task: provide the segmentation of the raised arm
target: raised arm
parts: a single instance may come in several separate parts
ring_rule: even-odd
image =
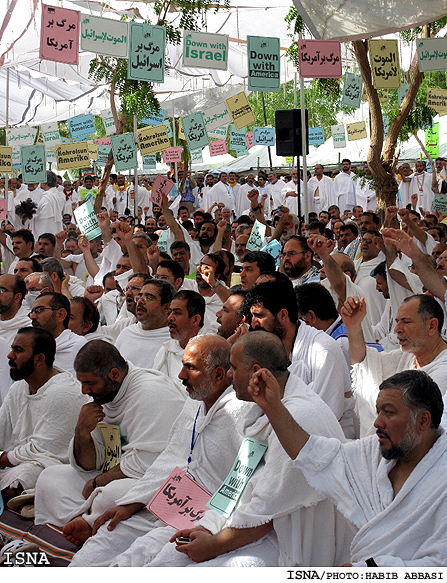
[[[92,255],[89,242],[86,236],[82,234],[78,240],[78,246],[81,250],[83,254],[85,263],[87,270],[92,278],[99,272],[99,268]]]
[[[427,234],[424,230],[411,220],[409,210],[405,208],[400,209],[398,213],[401,218],[403,223],[406,225],[408,234],[412,237],[418,239],[421,243],[425,245],[427,241]]]
[[[132,269],[134,273],[149,273],[147,254],[143,255],[135,245],[132,238],[133,234],[132,228],[125,222],[118,222],[116,225],[116,231],[119,235],[127,248]]]
[[[185,239],[183,231],[169,209],[169,205],[167,196],[163,195],[162,198],[161,208],[167,224],[170,229],[174,235],[175,240],[180,240],[184,241]]]
[[[366,306],[364,298],[359,298],[355,296],[347,298],[341,309],[340,314],[347,331],[349,344],[349,352],[352,365],[362,362],[366,356],[366,345],[363,334],[361,324],[366,315]]]
[[[346,280],[344,272],[330,254],[333,247],[332,242],[322,235],[310,235],[307,240],[308,244],[312,251],[318,255],[322,261],[326,275],[332,287],[343,303],[346,299]]]

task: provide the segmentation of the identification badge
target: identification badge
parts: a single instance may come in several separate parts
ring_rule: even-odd
[[[98,427],[102,435],[105,447],[105,460],[100,473],[105,473],[120,463],[121,455],[121,439],[119,426],[111,424],[98,424]]]
[[[198,520],[202,518],[207,510],[206,503],[210,500],[211,494],[196,482],[182,470],[177,466],[153,497],[146,508],[153,513],[158,518],[166,524],[180,530],[192,527]]]
[[[227,518],[232,514],[249,480],[262,459],[267,449],[267,444],[253,438],[245,437],[242,442],[238,454],[230,472],[218,490],[211,498],[207,504],[207,506]]]

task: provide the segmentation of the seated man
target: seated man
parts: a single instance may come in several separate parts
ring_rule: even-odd
[[[74,431],[79,413],[86,400],[80,393],[78,383],[66,372],[58,370],[53,366],[56,348],[53,336],[48,332],[40,328],[25,327],[20,329],[12,342],[11,351],[8,355],[11,378],[16,382],[10,388],[0,409],[0,464],[0,487],[4,500],[17,496],[24,490],[34,488],[37,478],[44,468],[68,463],[68,446]]]
[[[388,352],[379,352],[365,345],[361,324],[367,308],[363,298],[349,297],[340,312],[347,331],[352,369],[353,390],[360,427],[360,437],[367,435],[373,425],[378,386],[387,378],[396,372],[411,369],[422,369],[433,378],[444,396],[447,390],[447,344],[441,335],[444,318],[443,310],[433,297],[423,294],[412,296],[404,300],[397,313],[395,329],[401,348]]]
[[[247,405],[237,400],[226,373],[230,365],[230,347],[225,340],[213,335],[195,336],[185,349],[182,368],[179,377],[189,396],[179,416],[173,425],[169,441],[165,449],[137,483],[116,502],[120,505],[109,509],[94,525],[93,535],[75,556],[70,566],[142,566],[153,558],[176,530],[166,525],[145,508],[155,493],[160,488],[176,466],[191,475],[196,482],[210,492],[214,492],[226,477],[233,463],[241,443],[241,437],[236,430],[236,422]]]
[[[350,555],[351,566],[388,567],[440,567],[446,564],[447,523],[442,518],[447,510],[445,484],[447,477],[447,437],[443,428],[439,426],[443,408],[441,393],[433,380],[423,371],[406,371],[393,375],[380,385],[376,403],[377,415],[374,425],[377,434],[347,443],[342,443],[335,439],[312,435],[295,421],[282,403],[280,387],[269,371],[260,370],[251,378],[249,391],[255,401],[267,415],[284,449],[312,486],[332,499],[343,514],[358,530],[352,541]]]
[[[30,326],[31,322],[28,316],[29,309],[24,300],[27,291],[25,283],[20,277],[8,274],[0,275],[0,336],[10,345],[19,328]]]
[[[69,449],[69,464],[43,473],[36,487],[35,524],[49,523],[58,526],[64,526],[63,532],[71,542],[84,542],[83,533],[90,533],[94,520],[108,508],[114,506],[116,498],[122,496],[156,459],[165,447],[171,426],[184,405],[184,398],[174,383],[160,373],[137,368],[125,361],[113,345],[102,340],[93,340],[84,346],[77,355],[74,366],[83,393],[93,398],[81,410]],[[114,442],[109,438],[114,435]]]
[[[209,510],[194,529],[178,531],[171,539],[181,536],[188,536],[192,542],[175,547],[171,544],[164,548],[150,566],[177,566],[206,561],[203,566],[334,566],[346,560],[351,536],[346,522],[330,501],[308,485],[304,477],[287,458],[266,417],[257,407],[252,407],[237,427],[244,436],[268,443],[263,465],[259,466],[250,478],[231,516],[227,519],[213,510]],[[293,418],[305,424],[313,434],[344,441],[343,434],[333,414],[316,394],[287,369],[287,354],[280,340],[272,334],[261,331],[244,335],[234,343],[231,352],[231,366],[229,374],[238,400],[253,401],[248,389],[250,378],[259,370],[267,369],[280,387],[281,398]]]

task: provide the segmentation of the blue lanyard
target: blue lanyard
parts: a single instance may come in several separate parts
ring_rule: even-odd
[[[200,436],[200,432],[196,435],[196,427],[197,419],[201,409],[201,405],[200,405],[197,412],[194,423],[191,441],[191,445],[190,452],[188,458],[188,465],[189,465],[192,459],[192,454],[196,443],[199,436]]]

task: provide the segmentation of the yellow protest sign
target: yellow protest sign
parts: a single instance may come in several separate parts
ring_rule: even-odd
[[[401,84],[398,44],[397,40],[369,40],[370,63],[371,67],[374,87],[378,89],[400,88]]]
[[[89,144],[85,141],[80,142],[68,143],[57,145],[56,148],[57,170],[63,170],[70,169],[85,168],[90,166],[90,155]]]
[[[447,113],[447,89],[442,89],[428,88],[427,93],[427,106],[442,114]]]
[[[136,134],[138,147],[142,156],[144,156],[165,150],[171,147],[165,123],[157,126],[148,126],[137,130]]]
[[[186,136],[185,136],[182,124],[182,117],[184,117],[184,115],[181,115],[178,121],[178,138],[181,140],[186,140]]]
[[[88,143],[88,148],[90,160],[97,160],[98,156],[98,147],[96,144],[92,144]]]
[[[366,126],[365,121],[355,122],[357,123],[346,124],[346,128],[348,139],[348,141],[353,141],[367,137]]]
[[[0,146],[0,173],[12,173],[13,167],[13,148],[5,146]]]
[[[100,423],[97,427],[99,428],[105,445],[105,459],[100,473],[104,473],[110,470],[114,467],[119,464],[121,457],[122,450],[121,449],[121,442],[120,429],[118,425]]]
[[[226,105],[237,131],[256,121],[256,117],[251,107],[245,92],[241,92],[225,100]]]

